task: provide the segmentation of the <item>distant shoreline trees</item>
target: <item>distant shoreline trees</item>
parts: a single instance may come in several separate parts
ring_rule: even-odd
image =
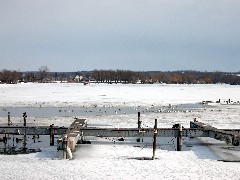
[[[188,71],[169,71],[165,72],[159,71],[153,71],[139,72],[119,70],[114,71],[114,70],[94,70],[90,72],[92,78],[96,80],[97,83],[131,83],[136,84],[134,83],[151,84],[155,83],[178,84],[213,84],[222,83],[234,85],[240,85],[240,73],[234,73],[214,72],[210,72]]]
[[[12,71],[8,70],[5,69],[1,71],[0,74],[0,82],[3,83],[11,84],[16,83],[20,80],[18,79],[21,79],[22,75],[21,72],[15,71],[16,70]]]
[[[98,70],[96,69],[92,71],[64,72],[50,72],[47,66],[41,66],[38,71],[24,72],[5,70],[0,71],[0,83],[9,83],[7,84],[22,82],[37,82],[42,83],[65,82],[69,83],[74,82],[81,82],[88,81],[98,83],[117,83],[148,84],[158,83],[175,84],[216,84],[221,83],[235,85],[240,85],[240,73],[214,72],[185,71],[141,71],[119,70]]]

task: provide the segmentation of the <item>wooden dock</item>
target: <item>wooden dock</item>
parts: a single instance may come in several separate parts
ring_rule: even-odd
[[[64,127],[62,127],[50,125],[51,126],[0,126],[0,134],[4,134],[21,135],[25,134],[30,135],[50,135],[50,132],[52,128],[53,130],[55,135],[60,135],[64,133],[68,128]]]
[[[85,119],[81,119],[75,118],[75,120],[63,134],[61,138],[58,141],[58,149],[63,149],[63,150],[69,147],[71,151],[73,151],[75,150],[75,146],[79,140],[82,136],[82,134],[81,129],[87,127],[87,120]]]
[[[190,126],[191,128],[195,128],[202,131],[206,133],[206,137],[208,137],[223,141],[228,142],[226,143],[233,144],[235,146],[239,146],[240,138],[240,132],[238,128],[237,130],[231,129],[218,129],[206,124],[202,123],[203,122],[193,121],[195,122],[190,122]]]
[[[54,144],[54,135],[62,135],[57,141],[57,150],[64,150],[65,154],[68,148],[73,152],[77,143],[77,142],[81,141],[83,137],[93,136],[98,137],[116,137],[120,138],[131,137],[141,138],[148,137],[153,137],[153,135],[157,137],[175,137],[179,143],[179,147],[178,150],[181,150],[182,137],[187,137],[191,138],[198,137],[207,137],[214,138],[218,140],[224,141],[235,146],[239,146],[240,138],[240,129],[218,129],[204,123],[196,121],[190,121],[190,128],[179,128],[182,126],[180,125],[173,128],[135,128],[101,128],[87,127],[87,120],[75,118],[74,122],[67,128],[65,127],[60,127],[52,125],[48,126],[0,126],[0,134],[9,135],[24,135],[22,136],[31,135],[50,135],[50,145],[53,146]]]
[[[105,137],[152,137],[154,132],[154,128],[103,128],[87,127],[87,119],[75,119],[73,123],[68,128],[64,127],[52,126],[54,125],[46,126],[0,126],[0,134],[27,135],[61,135],[65,134],[69,137],[75,137],[83,135],[84,137],[88,136]],[[188,137],[192,138],[197,137],[209,137],[217,139],[227,139],[230,137],[235,139],[233,143],[237,145],[240,135],[240,129],[218,129],[200,122],[196,121],[190,121],[190,128],[182,128],[182,137]],[[179,128],[157,128],[158,134],[157,132],[157,137],[178,137],[179,132]]]

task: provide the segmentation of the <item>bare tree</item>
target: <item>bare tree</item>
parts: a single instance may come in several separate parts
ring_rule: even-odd
[[[39,79],[42,81],[46,78],[48,77],[49,68],[46,66],[41,66],[39,69]]]
[[[4,83],[9,83],[9,84],[13,83],[17,83],[21,76],[21,73],[16,71],[12,71],[4,69],[0,74],[1,74],[0,77],[0,81]]]

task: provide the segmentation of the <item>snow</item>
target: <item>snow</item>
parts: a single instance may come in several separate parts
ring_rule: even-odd
[[[73,154],[73,160],[61,160],[61,151],[57,152],[56,147],[42,146],[42,152],[24,155],[0,155],[0,174],[3,179],[239,179],[240,171],[239,163],[235,162],[227,162],[217,161],[224,158],[227,154],[232,157],[240,159],[239,149],[232,151],[222,148],[226,143],[208,138],[190,139],[185,139],[184,142],[188,145],[190,150],[180,152],[164,150],[158,146],[156,153],[156,160],[140,160],[143,158],[151,158],[152,154],[152,149],[151,144],[141,143],[137,145],[132,143],[124,142],[119,142],[113,143],[112,139],[97,139],[92,139],[92,144],[80,145]],[[97,104],[97,108],[108,106],[113,108],[126,106],[132,108],[140,106],[149,107],[163,106],[195,103],[199,103],[203,101],[211,101],[215,102],[220,99],[223,101],[230,99],[235,102],[240,101],[240,86],[233,86],[221,84],[213,85],[165,85],[159,84],[149,85],[135,84],[137,85],[123,84],[90,84],[85,86],[82,84],[35,84],[27,83],[29,84],[0,85],[0,107],[3,109],[10,107],[57,107],[61,108],[68,107],[93,107]],[[240,104],[234,104],[226,105],[214,104],[205,108],[189,109],[187,111],[156,113],[157,112],[142,113],[141,118],[144,127],[153,127],[154,119],[158,119],[158,127],[172,127],[173,124],[180,123],[185,127],[189,127],[189,123],[195,118],[200,121],[218,128],[236,128],[240,129]],[[90,113],[86,116],[80,116],[80,118],[87,118],[89,126],[110,127],[137,127],[137,110],[135,114],[104,114],[96,116]],[[72,122],[74,117],[69,114],[69,116],[61,116],[60,112],[59,115],[48,117],[39,117],[29,116],[27,120],[28,124],[47,125],[54,124],[60,126],[69,126]],[[11,117],[12,123],[19,123],[23,117]],[[7,118],[2,115],[0,118],[0,123],[5,124]],[[221,153],[216,152],[221,150]]]
[[[225,100],[231,99],[236,100],[240,97],[239,86],[221,85],[178,85],[152,84],[154,85],[140,84],[134,84],[136,85],[128,84],[90,84],[85,86],[79,83],[73,84],[60,83],[52,84],[36,84],[27,83],[25,84],[19,84],[9,85],[7,84],[1,85],[1,92],[0,97],[1,99],[0,106],[40,106],[38,105],[47,106],[79,106],[84,105],[88,106],[94,104],[103,105],[107,103],[112,104],[116,106],[125,105],[126,102],[128,106],[147,105],[153,105],[151,104],[162,105],[201,102],[205,100],[214,101],[214,102],[220,99]]]

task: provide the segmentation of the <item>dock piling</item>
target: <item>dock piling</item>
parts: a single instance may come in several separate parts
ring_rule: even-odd
[[[179,131],[177,139],[177,151],[182,151],[182,126],[183,125],[179,124]]]
[[[67,135],[64,135],[63,144],[63,159],[67,159]]]
[[[153,145],[153,153],[152,160],[156,159],[155,158],[156,145],[157,143],[156,144],[157,130],[157,119],[155,119],[154,132]]]
[[[10,117],[10,112],[8,112],[8,126],[12,125],[11,124]]]
[[[26,125],[26,120],[27,116],[25,111],[23,114],[24,124],[25,127]]]
[[[141,128],[141,125],[142,121],[140,119],[140,112],[138,112],[138,128]]]
[[[50,130],[49,128],[50,134],[50,146],[54,146],[54,132],[53,125],[54,124],[50,125]]]

